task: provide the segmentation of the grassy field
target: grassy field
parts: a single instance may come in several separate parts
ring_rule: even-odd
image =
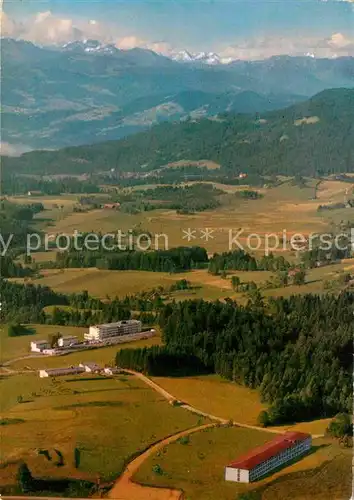
[[[11,199],[19,203],[42,202],[47,210],[37,215],[37,228],[43,229],[52,234],[64,233],[71,234],[76,230],[83,232],[98,232],[102,233],[133,230],[148,231],[153,234],[167,234],[169,248],[184,245],[200,245],[206,247],[209,252],[221,252],[229,249],[231,239],[241,227],[244,231],[238,239],[245,246],[248,234],[257,233],[263,241],[258,253],[264,252],[264,235],[271,232],[279,235],[286,229],[288,238],[295,233],[300,232],[307,235],[313,232],[327,232],[333,223],[337,224],[342,220],[354,220],[354,209],[345,209],[317,212],[319,205],[343,202],[348,184],[343,182],[328,180],[322,181],[317,191],[317,196],[314,200],[316,180],[307,179],[304,187],[295,186],[288,180],[274,188],[257,188],[265,196],[258,200],[248,200],[237,197],[235,193],[247,186],[231,186],[220,184],[215,185],[224,191],[221,206],[215,210],[186,215],[178,214],[173,210],[156,210],[132,215],[118,211],[96,210],[80,213],[73,212],[73,208],[78,199],[78,195],[67,195],[60,197],[16,197]],[[207,241],[201,238],[201,230],[206,228],[213,230],[212,238]],[[187,242],[184,231],[190,228],[196,231],[196,239]],[[284,255],[293,259],[296,253],[286,250]],[[160,241],[160,249],[163,244],[163,237]],[[44,257],[38,255],[38,262]],[[277,251],[285,252],[281,248]]]
[[[59,292],[66,293],[73,293],[87,290],[90,295],[103,299],[132,295],[161,286],[168,290],[177,280],[186,279],[192,284],[192,289],[174,292],[166,295],[166,299],[184,300],[191,299],[219,300],[227,297],[235,299],[243,304],[246,300],[244,294],[233,292],[231,285],[231,276],[236,275],[240,278],[242,283],[253,280],[260,288],[271,278],[272,273],[267,271],[233,271],[228,273],[227,279],[209,274],[207,270],[195,270],[190,272],[174,274],[143,271],[117,271],[99,270],[95,268],[87,268],[85,269],[55,269],[41,270],[42,277],[36,278],[25,278],[26,282],[50,287]],[[334,280],[343,272],[354,272],[354,259],[348,259],[340,263],[314,269],[308,270],[305,284],[300,286],[288,286],[284,288],[268,289],[263,290],[264,296],[289,296],[294,294],[325,293],[324,282]],[[10,281],[24,282],[24,278],[15,278]]]
[[[120,376],[113,379],[85,375],[53,379],[40,379],[35,375],[28,374],[2,377],[0,394],[2,411],[2,418],[15,419],[13,424],[1,426],[1,461],[5,464],[0,471],[0,485],[14,484],[16,468],[10,463],[25,460],[35,476],[83,478],[95,480],[98,474],[103,481],[119,476],[126,460],[135,453],[144,449],[150,444],[168,435],[194,426],[204,420],[181,408],[171,406],[151,389],[134,377],[128,376]],[[64,458],[64,464],[61,468],[55,465],[56,460],[49,461],[43,456],[38,454],[39,449],[49,450],[50,454],[55,457],[54,449],[60,450]],[[79,448],[81,457],[79,468],[74,468],[74,448]],[[17,396],[22,396],[24,402],[18,403]]]
[[[52,226],[47,230],[52,233],[73,233],[74,229],[84,232],[113,232],[119,229],[123,231],[139,228],[143,231],[149,231],[154,234],[163,233],[167,235],[170,247],[192,244],[203,244],[210,252],[227,250],[229,243],[229,231],[244,228],[244,236],[254,232],[261,236],[267,233],[281,232],[285,228],[289,235],[300,231],[305,234],[327,230],[332,219],[337,217],[336,211],[319,215],[317,209],[319,205],[343,200],[348,184],[336,181],[325,181],[320,185],[317,195],[317,199],[313,199],[315,181],[308,179],[306,187],[294,186],[287,182],[275,188],[261,189],[265,197],[255,201],[238,199],[234,194],[240,187],[218,185],[225,191],[222,206],[216,210],[187,215],[176,214],[174,210],[159,210],[132,215],[114,211],[98,210],[81,213],[73,213],[72,209],[77,197],[71,196],[55,199],[48,197],[38,197],[33,201],[42,201],[49,211],[39,214],[39,218],[47,217],[52,220]],[[189,228],[197,229],[197,239],[189,243],[183,237],[183,231]],[[206,242],[201,240],[199,230],[203,228],[214,229],[213,238]],[[349,208],[340,215],[345,219],[350,219],[353,213]],[[58,211],[52,206],[61,201],[64,208]]]
[[[33,282],[44,286],[48,286],[59,292],[68,293],[80,292],[85,289],[92,295],[104,299],[107,295],[113,298],[116,296],[123,297],[127,295],[132,295],[145,290],[149,290],[160,285],[165,286],[169,286],[180,278],[175,275],[171,275],[167,273],[158,273],[139,271],[117,271],[99,270],[95,268],[84,269],[42,270],[43,277],[38,279],[34,279]]]
[[[292,295],[312,293],[318,294],[327,293],[324,285],[326,281],[336,281],[339,277],[341,273],[348,272],[353,272],[354,268],[354,259],[346,259],[340,263],[312,269],[307,272],[305,284],[300,286],[292,285],[283,288],[264,290],[263,292],[266,297],[269,296],[280,297],[278,296],[288,297]]]
[[[260,399],[259,392],[223,379],[217,375],[206,375],[208,376],[185,377],[176,378],[170,377],[154,377],[153,380],[177,398],[196,407],[204,412],[229,420],[229,419],[244,424],[257,425],[257,417],[262,410],[266,409],[266,405],[261,403]],[[298,424],[275,428],[284,431],[288,429],[303,431],[316,435],[324,434],[330,419],[322,419],[308,422],[296,423]]]
[[[99,270],[94,268],[86,269],[68,269],[60,270],[56,269],[42,270],[42,277],[31,279],[26,278],[26,282],[50,287],[59,292],[66,293],[80,292],[85,289],[92,295],[104,299],[108,296],[112,298],[116,296],[121,297],[134,294],[161,286],[167,289],[178,280],[186,279],[192,283],[194,289],[173,294],[173,298],[183,299],[185,296],[199,298],[215,299],[235,295],[232,290],[230,280],[223,280],[219,277],[210,275],[206,270],[201,270],[184,273],[173,274],[143,271],[113,271]],[[266,280],[271,274],[266,272],[256,272],[251,274],[253,280],[259,283]],[[23,282],[23,279],[14,279],[11,281]],[[246,277],[246,273],[238,273],[242,276]]]
[[[249,485],[226,482],[224,478],[224,469],[227,464],[252,448],[271,439],[270,435],[263,432],[233,427],[209,429],[192,435],[187,444],[174,443],[165,448],[163,452],[148,459],[139,470],[134,478],[138,483],[160,486],[179,488],[184,491],[188,500],[214,500],[219,497],[225,500],[235,500],[239,494],[252,490],[260,491],[262,500],[305,499],[315,498],[327,500],[343,500],[350,496],[350,481],[351,451],[340,448],[335,442],[322,439],[314,441],[312,454],[265,479]],[[164,473],[160,475],[153,472],[153,467],[158,464]],[[324,482],[319,481],[319,476],[324,477]]]
[[[163,377],[154,377],[153,380],[169,392],[173,394],[178,399],[198,408],[203,411],[220,417],[248,424],[256,424],[258,415],[266,407],[260,402],[258,392],[227,381],[216,375],[209,375],[205,376],[201,376],[181,378]]]

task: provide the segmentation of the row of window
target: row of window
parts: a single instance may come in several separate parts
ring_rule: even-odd
[[[250,480],[264,475],[271,470],[284,463],[289,461],[299,455],[309,447],[309,443],[303,442],[301,444],[287,449],[275,456],[260,464],[253,469],[250,473]]]

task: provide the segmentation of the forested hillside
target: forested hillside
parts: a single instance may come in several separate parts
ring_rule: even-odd
[[[168,304],[161,310],[160,321],[166,346],[135,350],[127,349],[119,351],[116,358],[118,366],[131,368],[157,375],[170,375],[193,374],[207,371],[217,373],[228,379],[253,388],[259,388],[262,397],[271,407],[263,423],[269,425],[323,416],[331,416],[340,411],[350,412],[352,408],[352,351],[354,294],[342,294],[338,297],[329,295],[321,298],[317,296],[294,296],[289,299],[270,299],[266,308],[260,303],[250,303],[245,309],[230,301],[224,303],[216,302],[212,304],[202,301],[189,301]]]
[[[132,136],[125,139],[87,146],[68,148],[57,151],[39,151],[25,154],[18,158],[4,158],[4,168],[16,172],[47,173],[65,173],[100,172],[115,169],[119,172],[150,172],[170,162],[181,160],[212,160],[221,165],[221,172],[236,175],[239,171],[267,175],[275,174],[304,175],[354,171],[354,89],[333,89],[322,92],[304,103],[298,104],[280,111],[274,111],[260,115],[235,115],[229,114],[219,115],[218,119],[189,120],[172,124],[163,123],[154,127],[149,131]]]

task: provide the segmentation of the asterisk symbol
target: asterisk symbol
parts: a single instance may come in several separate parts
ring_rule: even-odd
[[[192,240],[197,238],[196,234],[196,230],[192,230],[191,228],[186,229],[188,230],[183,230],[183,235],[184,233],[183,239],[187,239],[189,243]]]
[[[207,228],[204,230],[200,230],[201,234],[202,234],[200,238],[203,240],[205,240],[207,243],[209,240],[210,239],[214,239],[214,236],[212,235],[214,232],[214,230]]]

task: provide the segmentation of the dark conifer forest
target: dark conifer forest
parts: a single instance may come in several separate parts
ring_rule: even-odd
[[[167,304],[161,311],[160,320],[165,346],[131,350],[126,348],[117,353],[116,361],[118,366],[146,372],[152,375],[170,375],[174,376],[207,372],[213,373],[251,388],[259,388],[262,399],[270,406],[267,417],[268,425],[333,415],[340,411],[350,412],[352,407],[352,354],[354,326],[354,294],[343,293],[338,296],[294,296],[289,299],[270,299],[266,308],[251,303],[242,308],[232,301],[208,303],[202,300]]]

